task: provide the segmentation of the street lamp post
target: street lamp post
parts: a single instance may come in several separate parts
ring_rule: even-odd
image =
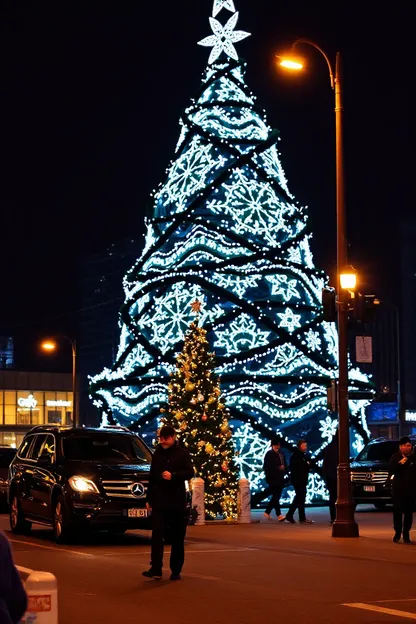
[[[57,348],[57,344],[56,340],[61,338],[65,340],[71,344],[72,360],[72,387],[73,403],[72,407],[73,425],[75,427],[77,427],[78,423],[77,404],[76,395],[77,386],[76,379],[77,370],[76,372],[76,356],[77,352],[76,347],[76,341],[65,335],[61,334],[55,339],[44,340],[41,344],[41,348],[45,351],[55,351]]]
[[[342,95],[341,64],[340,53],[336,52],[335,71],[328,57],[318,45],[307,39],[297,39],[293,45],[292,51],[300,44],[305,44],[313,47],[319,51],[325,59],[328,67],[331,85],[335,95],[336,149],[336,190],[337,264],[337,305],[338,327],[338,403],[339,437],[338,496],[336,507],[336,519],[333,525],[332,533],[333,537],[359,537],[358,525],[354,518],[354,508],[351,489],[349,456],[350,458],[348,388],[348,289],[341,286],[341,273],[346,269],[347,261],[346,222],[344,176],[343,149],[343,133],[342,122],[343,112]],[[303,68],[303,64],[297,56],[294,60],[292,54],[287,58],[281,57],[280,65],[289,69],[299,70]]]

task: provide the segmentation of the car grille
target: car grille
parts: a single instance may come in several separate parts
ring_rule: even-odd
[[[135,500],[142,499],[146,497],[148,485],[148,481],[140,480],[135,481],[111,480],[106,480],[101,482],[107,496],[112,498],[115,497],[127,499],[131,499]],[[136,484],[141,484],[145,490],[139,495],[133,493],[133,486]]]
[[[351,472],[351,480],[354,482],[358,482],[371,484],[384,483],[387,481],[389,473],[386,471],[382,471],[378,472]]]

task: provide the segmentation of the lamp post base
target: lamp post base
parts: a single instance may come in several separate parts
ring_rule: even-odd
[[[347,521],[336,521],[332,524],[332,537],[341,538],[351,538],[349,537],[355,538],[359,537],[359,527],[355,520]]]

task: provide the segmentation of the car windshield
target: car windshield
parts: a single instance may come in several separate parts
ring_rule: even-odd
[[[355,461],[372,461],[389,462],[391,456],[399,450],[399,443],[396,441],[387,441],[374,444],[370,444],[365,447],[357,457]]]
[[[141,441],[140,439],[134,436],[107,434],[98,434],[96,435],[85,435],[69,436],[63,439],[63,454],[67,460],[112,462],[123,463],[149,463],[151,460],[151,453]]]

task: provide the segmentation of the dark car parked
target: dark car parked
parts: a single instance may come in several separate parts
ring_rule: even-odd
[[[63,542],[78,530],[90,528],[123,532],[128,529],[141,528],[150,529],[150,520],[145,504],[152,453],[142,439],[127,429],[115,427],[97,429],[81,428],[64,428],[41,426],[33,429],[26,435],[9,469],[10,526],[14,533],[30,532],[32,521],[53,526],[55,541]]]
[[[355,504],[373,504],[378,509],[382,509],[388,504],[392,504],[391,484],[389,478],[389,461],[392,455],[399,450],[399,441],[386,438],[378,438],[369,442],[356,458],[352,461],[351,466],[352,496]],[[416,444],[416,437],[411,435],[412,443]]]
[[[8,473],[10,464],[16,454],[16,449],[9,447],[0,447],[0,512],[7,509],[8,478]]]

